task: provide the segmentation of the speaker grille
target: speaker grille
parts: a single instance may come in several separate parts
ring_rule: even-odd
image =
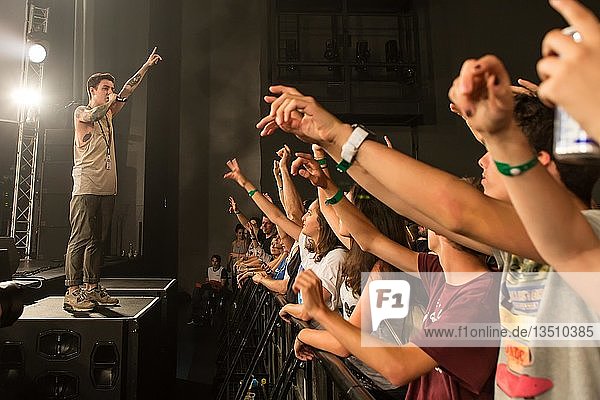
[[[7,341],[2,344],[0,350],[0,387],[7,389],[12,389],[19,386],[24,379],[24,355],[23,342],[13,342]]]
[[[41,332],[38,337],[38,353],[43,357],[50,360],[68,360],[77,357],[81,351],[81,339],[78,333],[68,330],[52,330]]]
[[[47,400],[69,400],[76,399],[79,394],[79,381],[78,377],[70,373],[61,371],[51,371],[39,376],[36,380],[36,387],[39,398]]]
[[[112,342],[97,342],[94,346],[91,356],[91,368],[90,368],[93,387],[100,390],[110,390],[114,388],[117,383],[119,375],[119,355],[116,344]]]

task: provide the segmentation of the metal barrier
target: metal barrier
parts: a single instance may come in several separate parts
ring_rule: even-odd
[[[217,400],[241,400],[248,399],[281,400],[309,400],[332,399],[373,400],[372,395],[358,382],[339,357],[327,352],[315,350],[315,361],[304,363],[295,358],[293,347],[295,338],[300,329],[311,327],[306,322],[293,319],[291,324],[284,323],[278,316],[280,308],[287,303],[282,296],[276,296],[248,280],[235,295],[224,327],[220,334],[219,365],[215,383],[219,385]]]

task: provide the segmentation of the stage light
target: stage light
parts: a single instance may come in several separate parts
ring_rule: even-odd
[[[42,44],[38,43],[34,43],[30,45],[28,52],[29,60],[34,63],[41,63],[46,59],[47,53],[46,49]]]
[[[36,106],[40,104],[41,100],[41,96],[40,92],[32,89],[26,88],[21,88],[16,90],[12,93],[12,97],[15,102],[20,105],[32,106]]]

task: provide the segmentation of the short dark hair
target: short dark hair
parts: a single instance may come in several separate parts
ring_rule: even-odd
[[[554,124],[554,110],[546,106],[536,97],[520,94],[516,94],[515,99],[514,117],[517,123],[524,133],[530,144],[537,152],[547,151],[555,162],[563,184],[584,203],[589,206],[591,203],[593,186],[600,176],[600,166],[594,165],[580,165],[565,163],[554,159],[553,150],[554,136],[553,138]]]
[[[89,95],[90,93],[90,88],[95,88],[96,90],[99,84],[102,80],[108,80],[112,82],[113,84],[115,83],[115,79],[113,75],[107,72],[100,72],[92,74],[89,78],[88,77],[86,89]]]
[[[212,260],[213,259],[215,259],[219,262],[217,263],[221,263],[221,256],[217,254],[215,254],[211,256],[211,262]]]

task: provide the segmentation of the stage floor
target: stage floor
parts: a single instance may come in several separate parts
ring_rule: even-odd
[[[63,309],[63,296],[49,296],[25,307],[19,320],[46,319],[133,319],[137,318],[159,301],[157,297],[119,297],[119,305],[115,306],[97,306],[95,310],[91,312],[68,312]]]

